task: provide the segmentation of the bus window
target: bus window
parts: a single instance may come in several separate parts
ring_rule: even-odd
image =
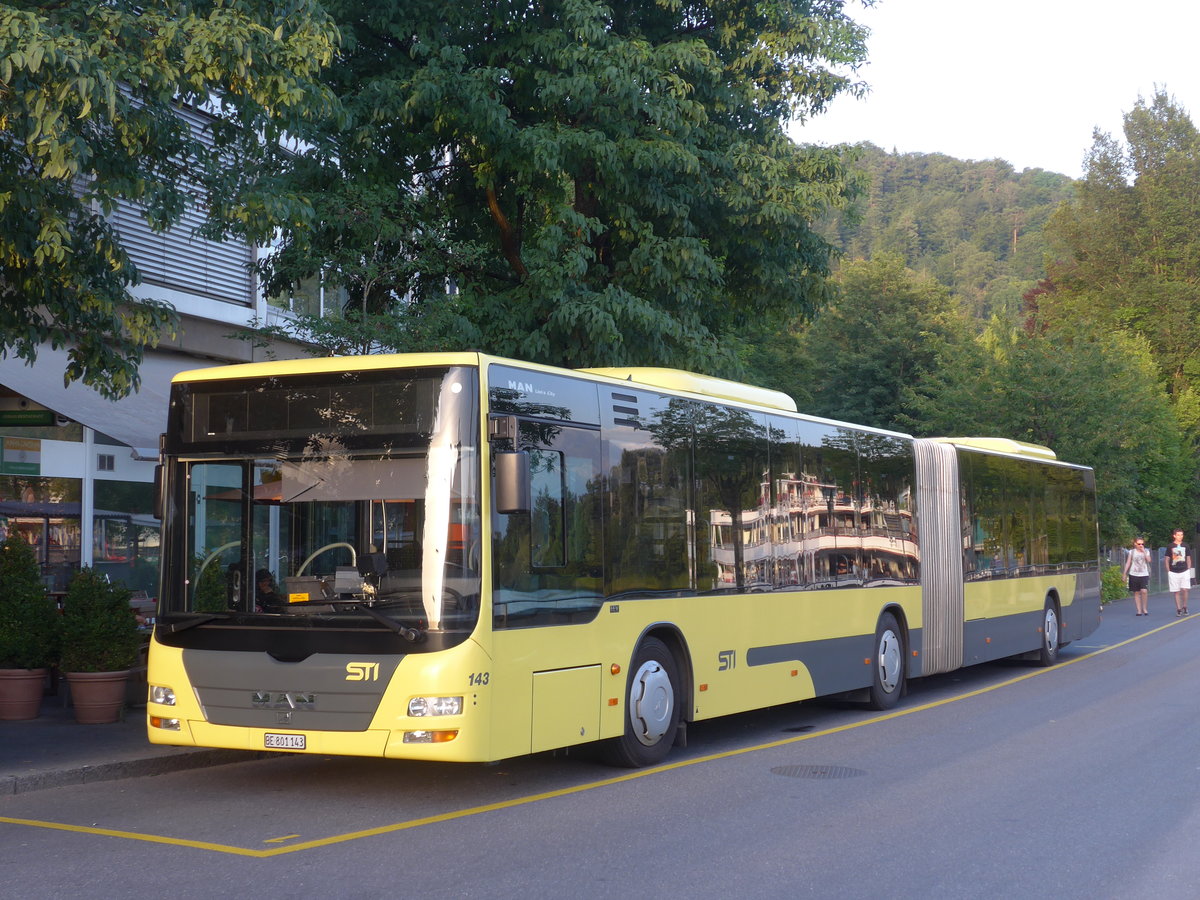
[[[529,512],[493,513],[494,547],[494,611],[497,627],[516,627],[592,620],[601,605],[603,582],[600,554],[601,480],[599,476],[600,438],[595,429],[522,421],[519,428],[518,448],[528,453],[532,504]]]
[[[890,436],[864,433],[859,435],[862,509],[862,529],[864,573],[867,584],[912,584],[918,581],[918,553],[913,527],[912,486],[914,459],[910,443]]]
[[[564,565],[565,511],[565,491],[563,467],[563,453],[541,449],[530,451],[531,487],[530,538],[532,566],[538,568],[560,567]]]
[[[766,539],[770,505],[769,467],[765,417],[760,413],[709,404],[697,404],[694,431],[695,483],[697,487],[695,511],[698,518],[696,534],[697,584],[699,590],[760,591],[770,588],[770,546]]]
[[[696,524],[688,494],[692,458],[689,420],[685,418],[678,429],[660,427],[663,423],[686,416],[690,401],[669,400],[654,393],[621,389],[609,393],[613,419],[607,435],[608,510],[606,540],[609,581],[607,592],[613,596],[692,593],[696,586],[692,535]]]

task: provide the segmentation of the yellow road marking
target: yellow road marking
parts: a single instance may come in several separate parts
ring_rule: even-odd
[[[247,857],[265,858],[325,847],[369,837],[398,832],[501,810],[509,809],[618,784],[691,766],[775,748],[840,733],[928,710],[988,693],[1095,657],[1130,644],[1188,620],[1177,619],[1150,631],[1046,668],[1037,669],[995,684],[939,700],[897,710],[826,729],[632,772],[584,784],[353,832],[297,843],[286,847],[254,849],[216,843],[110,829],[0,816],[0,823],[110,837],[190,848]],[[288,840],[299,835],[267,840],[271,842]]]

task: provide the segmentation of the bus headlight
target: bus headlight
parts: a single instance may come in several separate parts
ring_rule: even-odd
[[[172,706],[176,705],[176,695],[172,688],[154,685],[151,685],[149,692],[149,702],[156,704]]]
[[[463,706],[463,698],[459,696],[449,696],[447,697],[417,697],[410,699],[408,706],[408,715],[414,717],[440,716],[461,715]]]

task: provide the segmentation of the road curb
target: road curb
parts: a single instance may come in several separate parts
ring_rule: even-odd
[[[60,787],[166,774],[172,772],[255,760],[281,755],[273,752],[208,749],[174,755],[157,756],[95,765],[85,765],[72,768],[0,777],[0,796],[13,795]]]

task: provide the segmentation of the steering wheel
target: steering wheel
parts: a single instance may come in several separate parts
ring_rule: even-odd
[[[316,550],[301,564],[296,573],[296,577],[303,575],[304,571],[315,558],[327,551],[334,548],[343,547],[349,550],[351,554],[352,565],[357,566],[357,557],[355,548],[352,544],[345,542],[334,542],[323,546]]]

